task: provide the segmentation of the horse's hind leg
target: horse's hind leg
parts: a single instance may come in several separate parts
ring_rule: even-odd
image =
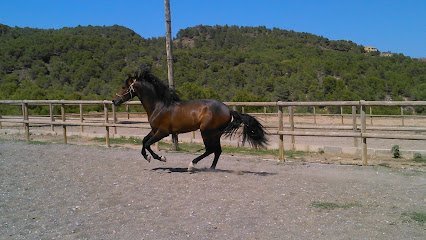
[[[166,159],[164,156],[160,156],[155,153],[151,148],[150,146],[155,143],[159,141],[165,137],[169,135],[169,134],[170,133],[159,130],[157,130],[153,135],[153,136],[148,139],[143,145],[143,147],[147,149],[150,153],[154,159],[161,161],[166,161]]]
[[[220,156],[222,152],[221,146],[220,143],[220,138],[219,141],[218,145],[215,146],[214,157],[213,164],[212,162],[211,169],[215,169]]]
[[[215,132],[209,131],[203,131],[201,133],[205,147],[206,151],[201,155],[191,161],[188,167],[188,171],[193,171],[194,169],[194,165],[198,163],[198,162],[212,153],[215,153],[215,157],[212,165],[211,168],[215,168],[219,157],[221,152],[220,143],[220,135],[218,132],[214,131]]]
[[[188,167],[188,171],[194,171],[194,165],[198,163],[198,162],[212,153],[214,152],[210,150],[209,151],[206,147],[206,151],[201,155],[197,157],[191,161]]]

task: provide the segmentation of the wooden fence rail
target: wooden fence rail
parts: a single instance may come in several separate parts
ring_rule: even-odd
[[[277,125],[268,126],[268,134],[278,136],[279,155],[278,158],[284,162],[284,140],[283,136],[287,135],[291,137],[291,148],[295,150],[295,136],[351,137],[354,137],[354,146],[358,148],[358,143],[357,139],[361,139],[361,156],[363,165],[367,165],[367,139],[371,138],[388,139],[419,140],[426,140],[426,127],[421,127],[405,126],[404,118],[408,115],[404,116],[403,107],[412,106],[426,106],[426,101],[395,101],[391,102],[383,101],[367,101],[362,100],[358,101],[303,102],[224,102],[231,108],[242,107],[243,112],[245,107],[264,107],[264,116],[268,115],[266,107],[277,109],[275,114],[278,118]],[[106,146],[110,147],[110,128],[114,128],[116,134],[116,127],[133,128],[151,128],[147,122],[137,124],[128,124],[118,123],[116,108],[111,101],[63,100],[0,100],[0,106],[5,105],[15,105],[21,107],[22,114],[22,118],[12,118],[0,115],[0,129],[3,122],[23,124],[26,139],[30,141],[30,125],[50,125],[52,130],[57,126],[62,126],[64,139],[64,143],[67,143],[67,126],[80,126],[81,132],[85,126],[100,127],[105,129]],[[352,116],[352,126],[344,125],[306,125],[295,124],[295,107],[307,107],[313,107],[313,114],[314,124],[316,124],[316,107],[333,106],[340,106],[340,111],[341,123],[343,124],[343,118]],[[370,123],[372,126],[372,106],[399,106],[401,109],[402,126],[398,127],[371,126],[367,127],[367,118],[370,117]],[[96,105],[103,106],[103,121],[85,122],[83,107],[85,105]],[[49,106],[49,118],[30,118],[28,110],[30,106]],[[79,116],[78,121],[70,121],[67,119],[66,106],[79,106]],[[126,103],[126,111],[127,119],[130,119],[130,106],[135,105],[142,105],[137,101],[131,101]],[[54,112],[54,106],[60,106],[61,113],[60,120],[55,119]],[[289,123],[284,126],[284,109],[287,108]],[[377,133],[367,132],[372,130],[383,131],[398,131],[398,133]],[[343,107],[351,107],[352,114],[343,114]],[[401,134],[400,131],[406,131],[415,132],[415,134]],[[365,114],[368,106],[370,109],[370,115]],[[110,108],[112,113],[112,120],[109,119],[110,115]],[[77,116],[73,114],[75,120]]]

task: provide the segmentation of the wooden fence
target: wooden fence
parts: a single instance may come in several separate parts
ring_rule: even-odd
[[[415,127],[405,126],[404,121],[405,117],[403,108],[409,106],[426,106],[426,101],[361,101],[340,101],[316,102],[226,102],[227,105],[235,109],[240,106],[243,112],[245,107],[262,107],[265,109],[263,114],[268,115],[265,108],[274,108],[277,110],[272,114],[278,118],[278,122],[276,125],[268,126],[268,134],[278,136],[279,159],[284,161],[284,136],[287,135],[291,137],[291,148],[294,149],[295,141],[295,136],[349,137],[354,138],[354,145],[357,146],[357,139],[361,139],[361,157],[363,165],[367,165],[367,139],[371,138],[388,139],[419,140],[426,140],[426,126]],[[25,132],[26,139],[30,140],[30,126],[42,124],[51,126],[52,130],[56,126],[61,126],[63,131],[64,143],[67,143],[67,126],[80,126],[82,132],[85,126],[97,127],[101,127],[105,129],[106,146],[110,147],[110,127],[115,129],[120,127],[129,128],[150,128],[147,123],[131,124],[124,124],[117,121],[117,114],[116,107],[109,101],[96,101],[48,100],[0,100],[0,106],[5,105],[15,105],[21,107],[22,117],[18,118],[5,116],[0,116],[0,129],[3,122],[16,123],[23,124]],[[399,106],[401,109],[401,126],[396,127],[380,126],[371,127],[373,119],[371,106]],[[316,125],[316,107],[335,106],[340,107],[340,114],[342,121],[342,125]],[[296,107],[313,107],[313,113],[314,125],[298,126],[296,129],[294,120]],[[102,105],[104,110],[102,122],[88,122],[84,120],[83,105]],[[49,106],[49,116],[42,118],[29,117],[29,106]],[[70,114],[66,115],[66,106],[79,106],[79,121],[69,121]],[[343,107],[351,107],[352,126],[343,125]],[[141,105],[141,103],[136,101],[126,102],[126,110],[127,118],[130,118],[129,106],[134,105]],[[288,109],[287,113],[289,120],[287,125],[284,125],[284,108]],[[60,117],[54,115],[54,108],[59,106],[61,111]],[[373,133],[372,130],[389,131],[399,131],[396,133]],[[370,118],[371,123],[367,130],[367,118]],[[402,134],[398,133],[402,131],[413,132],[415,133]],[[368,106],[370,109],[370,115],[365,114]],[[112,113],[112,119],[109,118]],[[255,115],[259,113],[251,113]],[[358,125],[358,118],[360,122]]]

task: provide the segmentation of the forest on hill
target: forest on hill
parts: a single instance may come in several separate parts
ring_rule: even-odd
[[[399,54],[387,57],[383,57],[376,53],[366,53],[361,45],[348,41],[334,41],[313,34],[261,27],[215,26],[196,26],[179,31],[174,41],[174,50],[175,82],[178,92],[183,99],[212,98],[224,101],[312,101],[345,100],[426,100],[426,62]],[[131,30],[120,26],[99,27],[95,26],[68,28],[53,30],[11,27],[0,24],[0,99],[111,99],[128,74],[135,73],[141,64],[150,65],[155,75],[165,80],[167,76],[167,70],[164,38],[143,38]]]

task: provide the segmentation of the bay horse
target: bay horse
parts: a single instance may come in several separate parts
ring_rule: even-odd
[[[232,137],[243,124],[243,144],[246,140],[254,147],[264,147],[267,142],[265,130],[260,122],[256,119],[249,115],[230,110],[224,103],[210,99],[183,101],[179,98],[175,91],[171,89],[149,71],[145,69],[127,78],[121,91],[116,96],[112,103],[117,106],[136,97],[138,97],[147,113],[149,122],[152,130],[143,138],[141,154],[149,163],[151,158],[146,151],[147,149],[154,159],[161,161],[166,161],[165,157],[157,155],[150,146],[169,135],[190,132],[200,129],[201,134],[205,147],[205,152],[191,161],[188,167],[188,171],[194,171],[194,165],[207,156],[214,153],[214,159],[210,169],[215,169],[219,158],[222,152],[220,141],[222,135]]]

